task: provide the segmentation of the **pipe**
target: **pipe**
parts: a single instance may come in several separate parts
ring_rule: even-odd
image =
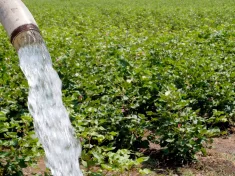
[[[0,21],[7,32],[8,35],[12,44],[18,52],[20,48],[30,44],[39,43],[43,42],[43,40],[40,34],[40,31],[35,20],[34,19],[32,15],[28,9],[21,0],[0,0]]]

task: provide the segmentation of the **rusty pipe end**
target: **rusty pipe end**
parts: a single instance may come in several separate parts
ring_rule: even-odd
[[[32,30],[36,31],[40,33],[40,31],[38,27],[34,24],[25,24],[23,25],[22,25],[16,28],[11,34],[10,39],[12,44],[13,44],[14,38],[21,33],[25,31],[29,31]]]
[[[12,32],[10,36],[10,40],[12,44],[15,48],[17,51],[22,47],[27,46],[25,45],[30,45],[38,43],[42,43],[43,41],[42,36],[41,36],[39,28],[34,24],[26,24],[18,27]]]

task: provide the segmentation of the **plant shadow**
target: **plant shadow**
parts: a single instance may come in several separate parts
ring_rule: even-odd
[[[186,166],[189,166],[195,163],[196,162],[191,161],[185,162],[181,162],[174,160],[171,159],[165,155],[162,149],[148,149],[144,151],[144,155],[149,157],[150,158],[146,161],[142,163],[142,169],[149,169],[157,174],[168,175],[174,174],[178,176],[181,176],[182,174],[180,170],[179,172],[179,168]]]

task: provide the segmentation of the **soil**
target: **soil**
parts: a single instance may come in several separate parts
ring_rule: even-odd
[[[23,168],[23,172],[24,176],[32,176],[35,175],[33,174],[44,175],[44,173],[46,170],[46,166],[43,158],[42,158],[40,159],[39,160],[37,166],[38,167],[33,168],[35,167],[28,167],[24,169]]]
[[[146,151],[146,154],[152,158],[148,162],[143,164],[142,168],[147,168],[153,171],[151,176],[162,176],[166,175],[173,176],[235,176],[235,134],[230,135],[225,137],[214,138],[213,141],[212,148],[207,150],[207,156],[203,156],[202,154],[197,154],[198,162],[192,164],[186,164],[180,167],[173,163],[170,163],[164,159],[160,154],[160,147],[155,144],[150,144],[150,150]],[[42,158],[38,162],[38,167],[36,168],[29,167],[24,170],[24,176],[32,176],[34,173],[43,174],[46,169],[45,163]],[[130,175],[131,176],[139,176],[139,175],[134,168]],[[115,175],[117,174],[112,174]]]

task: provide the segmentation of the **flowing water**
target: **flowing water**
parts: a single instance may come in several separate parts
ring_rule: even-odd
[[[82,173],[79,168],[78,158],[79,158],[81,151],[80,143],[74,136],[74,131],[69,118],[68,113],[65,108],[62,101],[61,81],[58,75],[52,66],[52,62],[48,51],[44,43],[40,44],[35,44],[26,46],[20,49],[18,53],[20,60],[20,66],[28,81],[30,89],[29,88],[28,104],[29,110],[34,120],[34,127],[37,135],[45,151],[47,168],[48,166],[51,170],[53,176],[82,176]]]

